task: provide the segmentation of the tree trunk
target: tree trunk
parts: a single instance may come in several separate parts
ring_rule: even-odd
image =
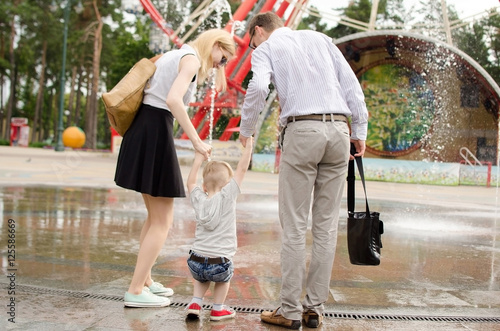
[[[52,132],[51,126],[53,123],[51,115],[53,111],[54,100],[56,99],[54,93],[54,89],[50,87],[49,92],[49,96],[47,104],[48,104],[48,109],[44,112],[46,113],[48,118],[44,121],[42,121],[42,125],[43,129],[41,137],[42,137],[42,140],[46,140],[46,139],[50,140],[51,144],[55,142],[55,136],[51,135],[53,131]]]
[[[3,103],[4,79],[5,79],[3,71],[0,74],[0,137],[2,137],[4,132],[4,101]],[[0,39],[0,58],[4,58],[5,56],[5,41],[4,34],[1,34]],[[5,130],[7,130],[6,127]]]
[[[34,119],[32,125],[32,133],[31,142],[39,141],[41,136],[40,132],[37,129],[40,127],[39,122],[41,122],[41,115],[43,104],[43,98],[45,86],[45,70],[46,64],[47,44],[49,43],[44,39],[42,47],[41,72],[39,79],[39,86],[36,103],[35,110]]]
[[[4,133],[4,139],[10,140],[10,124],[14,105],[15,97],[16,78],[15,71],[14,41],[15,41],[16,30],[15,26],[16,16],[14,15],[11,21],[11,34],[9,50],[10,66],[10,95],[8,101],[6,117],[6,129]]]
[[[78,83],[76,91],[76,98],[75,115],[75,119],[74,121],[76,126],[81,127],[81,104],[82,94],[81,90],[83,79],[82,69],[80,65],[78,68]]]
[[[63,91],[59,91],[54,94],[55,98],[54,97],[52,101],[51,118],[50,123],[52,123],[53,141],[55,146],[57,144],[58,134],[59,134],[58,129],[59,107],[58,103],[60,95],[58,94],[63,93]]]
[[[69,99],[68,109],[69,113],[67,117],[67,127],[71,126],[76,125],[74,121],[75,117],[74,114],[73,105],[74,107],[75,91],[76,79],[77,71],[77,67],[75,64],[72,69],[71,84]]]
[[[86,84],[85,91],[86,94],[84,95],[85,99],[85,115],[84,113],[85,122],[84,126],[85,126],[86,141],[85,145],[90,148],[89,145],[90,145],[89,140],[91,127],[90,123],[92,122],[92,117],[90,107],[90,98],[91,84],[90,69],[87,65],[84,71],[85,73],[85,80]]]
[[[90,113],[89,116],[90,122],[87,127],[89,128],[87,139],[88,139],[88,147],[94,149],[97,147],[97,137],[98,91],[99,83],[100,61],[102,46],[102,33],[103,23],[97,4],[97,0],[93,0],[93,5],[96,16],[97,24],[94,34],[94,48],[92,70],[92,83],[88,109]]]

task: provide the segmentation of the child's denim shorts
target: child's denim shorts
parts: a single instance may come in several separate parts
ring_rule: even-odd
[[[232,278],[234,271],[233,264],[231,260],[226,259],[225,258],[226,262],[217,264],[210,264],[206,262],[201,262],[195,261],[188,257],[187,263],[190,271],[194,279],[202,283],[209,281],[218,282],[228,282]],[[194,253],[191,253],[195,256],[204,258],[204,257]]]

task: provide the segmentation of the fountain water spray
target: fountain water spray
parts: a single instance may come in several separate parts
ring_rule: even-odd
[[[209,143],[212,147],[213,132],[215,103],[215,98],[217,93],[216,88],[216,78],[218,70],[224,70],[224,66],[220,68],[213,68],[209,78],[210,90],[210,108],[208,116],[209,124]],[[219,0],[213,2],[214,8],[207,8],[207,10],[215,10],[215,28],[221,29],[222,25],[222,14],[226,11],[229,15],[229,20],[232,20],[231,8],[227,0]]]
[[[220,69],[214,68],[211,72],[209,79],[211,85],[210,86],[210,96],[211,102],[209,114],[209,143],[212,147],[213,132],[214,112],[215,105],[216,87],[216,81],[217,71]]]

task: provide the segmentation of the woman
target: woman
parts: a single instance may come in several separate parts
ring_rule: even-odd
[[[124,298],[126,307],[161,307],[170,305],[169,299],[164,297],[174,294],[172,290],[151,279],[151,269],[166,239],[173,220],[173,206],[175,197],[185,197],[184,186],[173,140],[173,119],[177,121],[192,142],[194,149],[208,159],[211,152],[211,146],[201,140],[186,111],[186,105],[194,95],[197,82],[204,82],[212,68],[217,68],[216,84],[217,90],[225,90],[226,82],[223,67],[235,54],[235,45],[232,37],[227,31],[215,29],[200,34],[197,39],[177,50],[171,51],[153,58],[157,68],[144,91],[143,103],[128,131],[124,135],[117,163],[115,182],[119,186],[142,193],[148,215],[140,236],[140,248],[132,280]]]

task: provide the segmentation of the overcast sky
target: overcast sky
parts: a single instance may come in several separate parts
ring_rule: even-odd
[[[466,18],[475,14],[483,13],[483,12],[492,8],[500,8],[500,4],[499,0],[447,0],[447,5],[454,5],[460,18]],[[317,7],[320,11],[324,11],[329,12],[333,14],[332,8],[346,7],[350,0],[309,0],[308,4]],[[419,5],[419,0],[404,0],[404,2],[411,6],[411,4]]]

